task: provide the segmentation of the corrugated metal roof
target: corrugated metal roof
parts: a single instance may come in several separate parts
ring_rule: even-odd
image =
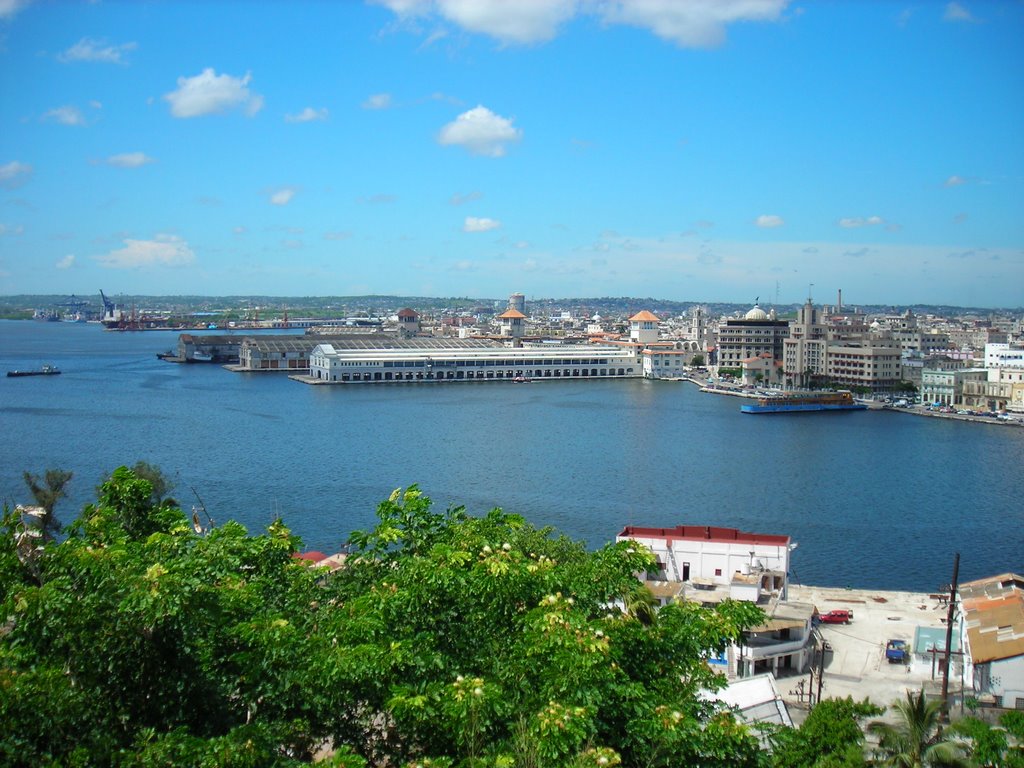
[[[977,664],[1024,655],[1024,593],[1014,589],[1008,593],[998,597],[981,597],[964,600],[963,604],[972,660]]]

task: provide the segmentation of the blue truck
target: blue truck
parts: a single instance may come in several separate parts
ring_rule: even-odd
[[[893,664],[898,663],[902,664],[907,662],[908,658],[906,641],[898,639],[891,639],[887,641],[885,655],[889,663]]]

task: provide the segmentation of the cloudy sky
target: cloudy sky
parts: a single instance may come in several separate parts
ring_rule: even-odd
[[[529,297],[632,296],[704,301],[832,299],[841,287],[846,303],[1021,306],[1024,292],[1024,2],[797,2],[789,0],[388,0],[369,2],[95,2],[0,0],[0,293],[312,295],[386,294],[499,297],[518,290]]]

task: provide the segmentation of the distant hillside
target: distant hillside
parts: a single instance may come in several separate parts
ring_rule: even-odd
[[[294,297],[257,295],[212,297],[208,296],[119,295],[107,295],[121,307],[180,312],[202,312],[215,311],[241,314],[254,311],[318,316],[365,313],[376,314],[395,311],[406,306],[425,312],[445,310],[470,312],[504,306],[508,297],[427,297],[384,295],[346,296],[310,296]],[[664,318],[683,315],[694,305],[705,306],[712,317],[747,311],[753,304],[692,300],[682,301],[644,297],[545,298],[527,297],[527,309],[532,312],[570,311],[587,315],[627,316],[645,308]],[[100,312],[103,306],[97,293],[85,295],[20,295],[0,296],[0,318],[30,317],[35,309],[73,308],[87,301],[89,310]],[[991,308],[917,304],[906,306],[851,304],[848,306],[870,314],[902,313],[909,309],[919,315],[932,314],[944,316],[1024,314],[1024,307],[995,309]],[[780,317],[793,313],[800,304],[781,304],[775,307]],[[772,302],[761,302],[761,307],[770,308]]]

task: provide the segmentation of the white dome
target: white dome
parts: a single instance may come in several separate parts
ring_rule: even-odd
[[[767,320],[768,318],[767,314],[756,304],[752,309],[747,312],[744,318],[746,320]]]

